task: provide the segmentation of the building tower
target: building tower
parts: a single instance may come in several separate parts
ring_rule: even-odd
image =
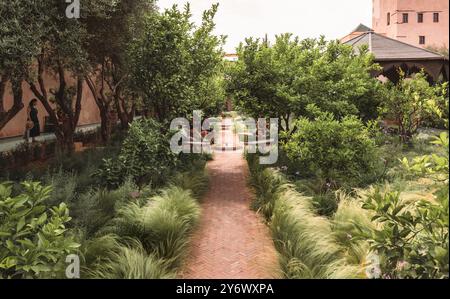
[[[431,47],[437,49],[444,48],[448,49],[449,45],[449,0],[373,0],[373,19],[372,27],[375,32],[415,46],[426,48]]]

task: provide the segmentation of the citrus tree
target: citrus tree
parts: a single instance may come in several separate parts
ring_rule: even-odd
[[[131,79],[136,91],[143,96],[145,106],[149,108],[155,117],[160,121],[167,121],[176,117],[189,115],[194,110],[204,110],[217,105],[217,101],[225,101],[219,97],[221,85],[218,78],[220,74],[222,61],[222,50],[223,38],[212,34],[215,25],[213,19],[219,6],[213,5],[211,9],[204,12],[201,25],[197,27],[191,22],[191,15],[189,5],[186,5],[184,10],[179,10],[176,5],[160,14],[148,17],[145,23],[145,33],[142,38],[137,39],[132,45],[130,51],[132,74]]]
[[[288,158],[303,177],[318,175],[324,179],[331,187],[336,188],[351,182],[359,185],[365,181],[365,177],[376,174],[377,164],[380,160],[374,142],[370,137],[368,130],[360,120],[354,116],[347,116],[340,120],[336,119],[331,113],[322,113],[313,120],[303,117],[294,122],[294,129],[289,138],[283,144],[283,148],[286,153]]]
[[[239,59],[234,65],[229,67],[227,79],[228,92],[232,95],[239,108],[252,117],[275,117],[280,119],[280,128],[285,131],[290,131],[292,119],[302,116],[314,117],[308,114],[307,107],[313,104],[323,111],[333,113],[338,119],[348,115],[357,115],[364,119],[369,119],[375,117],[377,113],[379,82],[370,76],[370,71],[377,69],[372,56],[363,48],[357,55],[353,52],[352,48],[335,41],[328,42],[323,39],[308,39],[302,40],[289,34],[283,34],[276,37],[275,43],[271,45],[265,40],[249,38],[237,48]]]
[[[430,108],[439,108],[438,106],[445,102],[446,94],[447,84],[433,86],[429,84],[424,73],[415,74],[412,78],[406,78],[404,73],[400,72],[400,81],[396,84],[388,82],[383,91],[383,100],[380,109],[380,114],[385,117],[395,120],[399,127],[399,134],[402,141],[407,142],[411,140],[412,136],[416,133],[418,128],[424,124],[424,122],[430,114]]]

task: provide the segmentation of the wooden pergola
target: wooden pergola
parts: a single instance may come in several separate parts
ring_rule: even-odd
[[[407,76],[424,70],[427,74],[430,82],[435,82],[440,79],[448,82],[449,74],[449,60],[443,55],[424,49],[381,35],[369,30],[343,43],[351,45],[357,53],[363,45],[375,56],[375,62],[381,66],[382,70],[373,74],[376,77],[383,75],[393,82],[397,82],[399,78],[398,68],[401,68]]]

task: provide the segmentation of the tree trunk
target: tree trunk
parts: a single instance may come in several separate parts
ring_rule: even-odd
[[[290,129],[289,122],[289,115],[286,116],[282,118],[284,118],[285,126],[285,131],[289,133]]]
[[[126,130],[129,128],[129,124],[133,121],[135,111],[135,107],[134,102],[129,112],[127,109],[126,104],[126,97],[121,95],[121,89],[122,88],[118,87],[115,94],[114,99],[115,108],[117,112],[121,125],[121,129]]]
[[[63,155],[69,155],[69,156],[73,154],[75,150],[74,141],[74,133],[70,130],[65,130],[64,134],[63,134],[62,138],[57,139],[58,148]]]
[[[21,81],[12,81],[13,101],[13,106],[7,111],[4,110],[4,96],[6,88],[6,84],[8,80],[8,76],[2,76],[0,83],[0,130],[4,128],[8,122],[12,119],[22,110],[24,106],[23,101],[23,92],[21,84]]]
[[[109,141],[111,134],[112,129],[111,116],[109,106],[105,106],[101,108],[100,107],[101,125],[101,134],[102,140],[105,144]]]
[[[100,113],[101,121],[101,126],[100,130],[103,143],[105,144],[109,141],[111,134],[111,125],[110,108],[110,104],[111,100],[107,98],[104,92],[103,82],[101,87],[99,91],[94,80],[88,76],[86,76],[85,81],[87,82],[89,89],[90,89]],[[96,74],[92,75],[96,77]]]
[[[121,128],[124,130],[128,129],[129,125],[129,122],[127,113],[123,111],[122,110],[120,106],[120,101],[118,98],[118,96],[116,96],[115,99],[115,108],[117,112],[121,124]]]
[[[63,149],[65,154],[69,155],[73,154],[75,149],[74,142],[74,132],[71,130],[65,134],[64,141],[64,147]]]
[[[58,71],[57,69],[59,83],[59,87],[57,91],[52,93],[54,97],[55,103],[60,110],[60,114],[57,114],[50,103],[43,76],[45,67],[42,58],[38,58],[38,71],[37,78],[39,89],[34,82],[30,81],[28,83],[32,91],[43,105],[51,120],[54,124],[56,129],[55,133],[59,149],[62,153],[71,155],[74,151],[74,133],[77,126],[81,110],[81,104],[83,89],[83,78],[78,75],[76,86],[76,98],[74,108],[72,104],[66,102],[66,98],[67,86],[65,78],[65,72],[61,63],[58,63]]]

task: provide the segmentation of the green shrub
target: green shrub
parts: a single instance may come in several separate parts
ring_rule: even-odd
[[[107,155],[107,151],[101,148],[91,148],[93,149],[88,149],[82,152],[77,152],[70,155],[66,155],[59,153],[49,164],[49,168],[52,170],[57,170],[61,169],[65,171],[71,171],[77,173],[81,171],[87,167],[91,165],[98,166],[103,158]]]
[[[326,216],[329,217],[333,215],[336,211],[338,207],[338,203],[336,199],[335,194],[331,192],[325,192],[327,193],[317,194],[313,195],[311,200],[314,207],[318,214],[322,216]]]
[[[324,113],[312,121],[303,117],[295,122],[296,131],[290,136],[288,141],[283,146],[286,153],[289,158],[296,166],[297,171],[304,177],[315,175],[325,178],[326,184],[333,188],[348,184],[352,185],[353,187],[373,181],[376,176],[376,171],[380,160],[373,140],[369,136],[367,129],[360,120],[354,117],[344,117],[341,121],[335,120],[331,114]]]
[[[12,187],[6,183],[0,184],[0,278],[34,278],[43,277],[47,278],[54,277],[61,273],[61,262],[64,262],[65,256],[74,252],[79,245],[72,238],[66,228],[67,223],[71,220],[67,206],[63,203],[48,210],[44,202],[49,198],[52,191],[51,187],[43,187],[39,183],[23,182],[24,192],[17,196],[12,196]]]
[[[338,200],[336,196],[336,191],[332,190],[331,186],[327,185],[327,181],[323,178],[319,177],[320,178],[312,178],[296,180],[294,183],[296,190],[305,195],[310,197],[313,205],[316,211],[319,215],[324,216],[331,217],[335,213],[338,206]]]
[[[40,148],[43,146],[39,143],[35,143],[21,142],[17,147],[10,151],[13,156],[15,161],[14,166],[16,167],[23,166],[29,163],[39,159],[41,158],[40,153]],[[34,155],[38,152],[38,156]]]
[[[212,155],[203,153],[202,154],[198,154],[182,153],[182,151],[179,155],[178,159],[179,161],[177,169],[182,172],[194,170],[199,169],[204,169],[207,161],[211,161],[212,159]]]
[[[361,229],[359,238],[366,240],[370,243],[371,249],[381,255],[381,271],[384,278],[449,278],[449,246],[448,231],[449,219],[448,186],[445,192],[438,194],[436,204],[427,200],[407,201],[401,198],[399,192],[389,192],[383,193],[378,189],[367,197],[363,207],[375,214],[371,219],[379,225],[370,232]]]
[[[399,192],[385,192],[384,194],[377,190],[367,198],[364,208],[371,210],[375,215],[373,220],[382,225],[372,234],[367,236],[372,247],[385,255],[382,265],[382,269],[387,277],[428,278],[449,278],[449,235],[448,231],[449,221],[449,138],[447,132],[443,132],[431,142],[440,150],[432,154],[417,156],[410,160],[405,158],[401,161],[405,171],[434,180],[434,200],[425,199],[409,202],[402,199]]]
[[[421,73],[416,74],[411,78],[406,78],[405,73],[400,73],[400,81],[395,85],[391,83],[386,84],[382,90],[384,93],[382,104],[380,108],[380,114],[384,117],[398,121],[399,136],[403,142],[409,142],[410,140],[417,131],[417,129],[425,124],[434,125],[445,127],[445,121],[443,117],[435,114],[433,110],[437,109],[442,110],[448,113],[448,83],[434,85],[430,85],[425,74]],[[448,119],[446,115],[447,121],[448,124]]]
[[[154,186],[158,186],[163,183],[173,167],[176,165],[177,157],[171,150],[169,146],[170,133],[165,133],[163,126],[154,120],[150,119],[140,119],[133,122],[130,126],[127,137],[123,143],[120,153],[117,159],[105,159],[101,168],[97,171],[95,175],[100,177],[108,186],[115,187],[121,184],[126,178],[130,177],[140,186],[150,182]]]
[[[404,185],[394,191],[389,189],[382,191],[378,187],[365,197],[363,207],[372,218],[373,227],[368,226],[367,220],[362,223],[354,222],[359,231],[356,238],[370,244],[370,249],[379,255],[381,276],[385,278],[449,278],[449,189],[448,185],[449,175],[449,140],[447,132],[442,132],[439,137],[435,137],[432,143],[438,148],[433,153],[415,157],[411,159],[405,157],[401,160],[403,167],[403,172],[421,176],[434,181],[432,198],[414,199],[403,197],[399,191]],[[442,117],[441,112],[437,111],[437,115]]]
[[[2,173],[1,176],[5,176],[3,172],[5,171],[14,165],[14,157],[12,153],[10,152],[2,152],[4,151],[0,152],[0,169],[2,169]]]

